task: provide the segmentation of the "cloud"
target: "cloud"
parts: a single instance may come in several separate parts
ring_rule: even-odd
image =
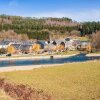
[[[90,10],[77,12],[71,11],[60,11],[50,12],[40,13],[36,13],[32,15],[33,14],[28,14],[32,17],[68,17],[74,20],[79,22],[88,21],[100,21],[100,10],[97,10],[93,9],[95,10]]]
[[[9,2],[9,6],[12,7],[17,7],[18,6],[18,2],[13,0]]]

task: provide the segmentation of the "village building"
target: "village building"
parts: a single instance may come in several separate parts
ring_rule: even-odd
[[[79,50],[86,51],[88,47],[88,45],[91,43],[88,41],[81,41],[81,46]]]
[[[0,44],[0,48],[8,49],[7,48],[8,46],[12,44],[12,42],[6,41],[1,41]]]
[[[12,54],[16,54],[20,53],[20,48],[21,44],[12,44],[7,47],[7,52]]]
[[[25,54],[32,53],[32,47],[34,46],[27,44],[26,45],[24,44],[20,46],[20,52]]]
[[[33,46],[32,51],[36,53],[43,53],[44,52],[45,44],[46,46],[45,41],[38,41],[34,43]]]
[[[66,40],[65,44],[65,48],[68,50],[77,50],[80,45],[81,45],[81,41],[77,39],[71,38],[67,38],[64,40]]]

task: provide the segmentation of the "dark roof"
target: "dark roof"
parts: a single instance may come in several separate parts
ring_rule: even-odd
[[[20,48],[20,50],[26,50],[24,51],[31,49],[29,48],[33,45],[21,45]]]
[[[17,50],[20,48],[21,44],[11,44],[11,46],[15,47]]]
[[[1,42],[0,40],[0,45],[8,45],[9,43],[13,43],[17,44],[21,41],[13,40],[2,40]]]
[[[67,38],[64,40],[69,41],[70,41],[70,38]]]
[[[40,44],[41,45],[41,49],[43,49],[46,44],[45,45],[45,41],[37,41],[36,44]]]

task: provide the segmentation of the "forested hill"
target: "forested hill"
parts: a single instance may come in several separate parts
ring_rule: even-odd
[[[81,23],[81,24],[77,22],[73,21],[72,20],[72,19],[64,17],[62,18],[50,18],[52,17],[47,18],[43,17],[45,18],[38,18],[32,17],[34,18],[28,17],[12,16],[4,15],[0,15],[0,31],[4,30],[6,31],[10,30],[14,30],[17,34],[27,34],[30,39],[32,38],[33,39],[48,39],[50,35],[61,35],[59,36],[64,35],[79,35],[84,36],[86,34],[91,34],[96,31],[100,30],[100,22],[89,22]]]

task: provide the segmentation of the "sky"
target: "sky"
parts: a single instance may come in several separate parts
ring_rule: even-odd
[[[67,17],[73,19],[75,21],[81,22],[86,21],[100,21],[100,0],[0,0],[0,14],[15,15],[29,17],[39,17],[37,18],[44,17]]]

